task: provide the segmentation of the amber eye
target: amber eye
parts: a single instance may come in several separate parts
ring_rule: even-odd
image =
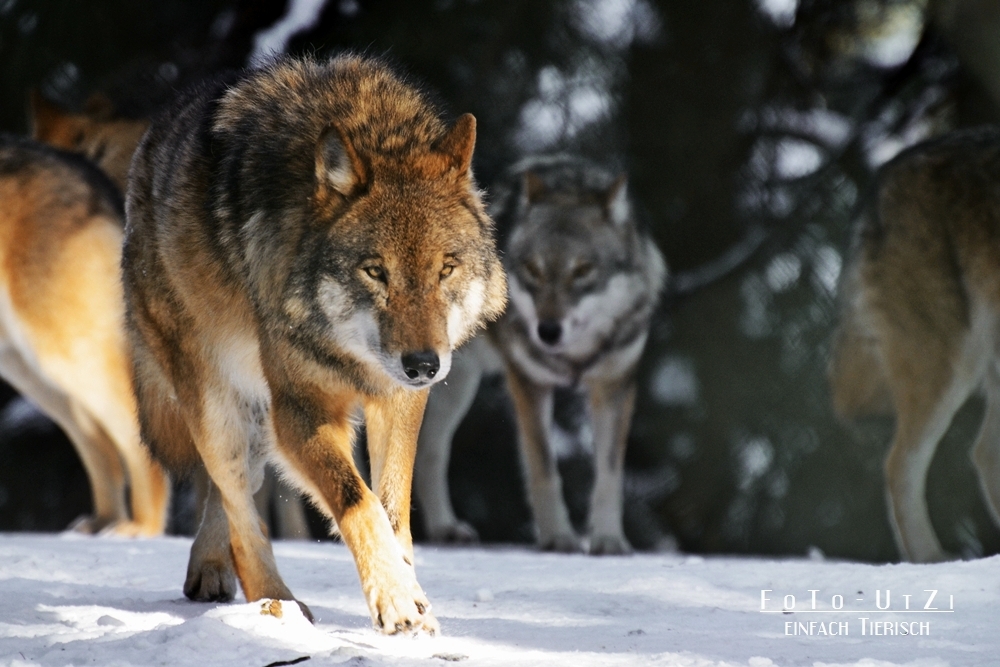
[[[530,279],[538,284],[544,280],[544,275],[541,269],[533,262],[527,262],[525,265],[525,269]]]
[[[455,268],[455,265],[449,264],[445,264],[442,269],[440,273],[440,278],[442,279],[446,278],[452,274]]]
[[[369,277],[380,282],[387,284],[387,276],[383,267],[376,265],[370,265],[362,268],[368,277]]]

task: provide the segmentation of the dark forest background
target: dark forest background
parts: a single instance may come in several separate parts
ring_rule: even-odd
[[[67,108],[80,108],[89,95],[101,90],[127,115],[148,115],[187,82],[213,71],[251,63],[258,36],[296,8],[321,7],[315,23],[288,36],[288,52],[326,54],[348,49],[387,56],[438,93],[451,113],[474,112],[480,123],[474,170],[485,188],[515,159],[533,151],[572,150],[629,171],[631,188],[673,270],[674,281],[658,315],[641,373],[639,402],[628,451],[626,532],[636,546],[710,553],[807,554],[875,561],[897,559],[885,511],[882,464],[893,426],[889,419],[841,425],[831,412],[825,374],[830,335],[836,322],[836,287],[848,246],[853,212],[878,166],[906,146],[951,128],[1000,121],[1000,3],[983,0],[502,0],[220,0],[137,2],[133,0],[0,0],[0,131],[26,133],[27,92],[33,88]],[[0,530],[60,530],[90,505],[86,478],[68,442],[7,388],[0,418]],[[457,511],[488,541],[530,542],[530,516],[522,491],[511,409],[500,381],[486,383],[456,440],[450,476]],[[988,518],[967,454],[983,408],[974,398],[961,412],[932,464],[928,492],[932,518],[944,548],[971,558],[1000,551],[1000,532]],[[582,520],[588,491],[587,431],[570,429],[563,465],[576,520]]]

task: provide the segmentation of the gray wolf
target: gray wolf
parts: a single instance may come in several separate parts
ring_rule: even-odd
[[[163,470],[152,461],[140,442],[124,332],[124,304],[118,264],[125,216],[121,193],[96,166],[81,157],[30,140],[5,136],[0,139],[0,316],[0,376],[43,410],[67,435],[82,460],[92,491],[93,514],[79,518],[72,527],[83,532],[110,532],[122,535],[155,535],[163,532],[170,486]],[[106,142],[117,145],[130,139],[109,131]],[[126,499],[126,484],[130,492],[131,517]]]
[[[840,287],[840,322],[833,340],[829,373],[834,409],[844,418],[887,413],[896,414],[895,433],[885,463],[886,492],[890,519],[901,557],[918,563],[949,559],[932,528],[925,497],[926,477],[935,450],[957,411],[974,391],[984,391],[987,409],[971,455],[993,518],[1000,521],[1000,439],[1000,245],[996,242],[1000,229],[1000,131],[991,128],[957,132],[906,150],[879,170],[874,192],[859,221],[858,232]]]
[[[247,599],[295,599],[281,578],[250,494],[261,484],[265,460],[270,459],[332,519],[353,555],[374,625],[385,632],[437,632],[438,625],[415,575],[409,518],[413,455],[429,387],[449,373],[453,349],[504,309],[506,280],[495,251],[493,229],[470,170],[476,122],[468,113],[447,126],[425,95],[376,60],[343,55],[329,61],[289,59],[191,89],[150,126],[133,160],[126,203],[127,221],[122,266],[142,435],[156,456],[175,471],[204,466],[212,482],[202,522],[193,544],[184,591],[194,600],[231,600],[237,577]],[[351,457],[358,409],[365,420],[373,491],[363,482]]]
[[[506,184],[498,190],[491,212],[505,238],[504,266],[507,271],[510,305],[504,315],[473,343],[457,353],[449,382],[433,388],[418,446],[415,491],[432,539],[462,541],[475,538],[474,529],[456,518],[448,498],[447,465],[452,436],[470,406],[482,374],[503,369],[516,410],[521,455],[540,548],[576,552],[586,547],[593,554],[620,554],[631,550],[622,528],[622,478],[625,449],[635,398],[635,369],[645,345],[652,316],[667,277],[666,263],[652,239],[639,225],[628,196],[625,177],[575,156],[533,156],[511,168]],[[586,394],[593,433],[595,473],[587,542],[575,534],[566,510],[552,442],[553,393],[556,387],[578,388]]]

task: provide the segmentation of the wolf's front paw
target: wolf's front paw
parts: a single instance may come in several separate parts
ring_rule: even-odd
[[[433,636],[439,634],[440,630],[437,620],[430,612],[430,604],[410,568],[406,568],[395,577],[385,577],[374,586],[367,595],[374,626],[386,634],[412,634],[425,633]]]
[[[627,555],[632,553],[632,547],[624,536],[620,535],[594,535],[590,537],[588,553],[592,555]]]
[[[184,593],[190,600],[205,602],[228,602],[233,600],[236,592],[236,577],[231,563],[226,563],[206,560],[199,563],[197,567],[193,565],[189,568],[184,587]]]
[[[584,551],[582,540],[575,534],[558,533],[554,535],[540,538],[538,543],[541,551],[553,551],[563,553],[580,553]]]
[[[479,541],[478,533],[474,527],[463,521],[456,521],[455,523],[437,527],[429,530],[429,540],[436,543],[453,544],[473,544]]]

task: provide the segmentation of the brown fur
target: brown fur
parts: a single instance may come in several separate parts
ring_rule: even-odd
[[[843,280],[841,325],[835,337],[830,376],[835,407],[843,416],[883,412],[887,406],[896,414],[896,430],[885,466],[889,510],[901,555],[911,561],[935,561],[947,558],[931,526],[925,498],[926,475],[935,449],[957,411],[973,391],[984,389],[988,408],[972,454],[980,481],[995,518],[1000,518],[1000,413],[1000,376],[997,364],[1000,347],[1000,202],[997,185],[1000,180],[1000,132],[985,129],[958,133],[910,149],[882,169],[873,203],[864,218],[859,241]]]
[[[104,96],[96,95],[91,97],[84,112],[80,114],[68,113],[45,99],[36,91],[32,91],[30,98],[30,109],[32,136],[38,140],[61,149],[82,154],[99,165],[121,191],[125,191],[128,171],[133,153],[148,125],[148,121],[143,119],[129,119],[116,116],[112,104]]]
[[[122,324],[124,313],[118,266],[123,225],[120,195],[98,170],[81,159],[26,140],[0,140],[0,293],[0,374],[20,392],[32,400],[65,431],[80,455],[91,484],[94,514],[78,521],[75,527],[88,532],[107,530],[126,535],[155,535],[163,532],[169,489],[166,477],[140,444]],[[131,484],[131,520],[125,501],[126,480]]]
[[[234,574],[248,599],[291,599],[249,496],[260,484],[264,459],[271,456],[332,520],[354,555],[373,621],[386,632],[436,631],[437,623],[414,575],[409,520],[410,480],[415,447],[429,384],[445,375],[452,350],[504,306],[505,283],[494,249],[492,230],[469,171],[475,135],[475,121],[467,114],[448,129],[421,94],[377,62],[345,56],[326,63],[290,60],[182,95],[174,109],[153,124],[137,154],[128,191],[128,224],[123,263],[131,336],[135,349],[135,381],[144,438],[162,460],[179,469],[203,463],[212,480],[205,518],[194,543],[184,592],[193,599],[231,599]],[[366,421],[374,493],[364,484],[353,463],[354,414],[360,409]]]

